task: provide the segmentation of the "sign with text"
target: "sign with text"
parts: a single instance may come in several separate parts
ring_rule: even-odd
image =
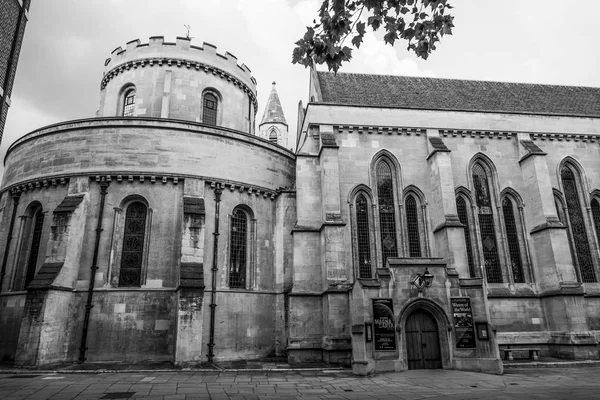
[[[454,327],[456,342],[456,349],[465,349],[476,348],[475,333],[472,311],[470,300],[470,298],[451,298],[452,309],[454,322]]]
[[[374,330],[374,342],[376,351],[396,351],[396,339],[393,306],[392,299],[381,299],[372,299],[373,303],[373,308],[374,322],[373,326]]]

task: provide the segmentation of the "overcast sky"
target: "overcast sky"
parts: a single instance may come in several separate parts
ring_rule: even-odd
[[[98,107],[100,83],[104,62],[114,48],[138,38],[144,43],[152,36],[164,36],[166,41],[174,41],[177,36],[185,36],[184,24],[192,25],[192,44],[201,46],[204,41],[216,45],[219,52],[229,51],[250,68],[258,83],[259,121],[262,116],[271,85],[275,81],[290,130],[295,134],[298,101],[306,102],[308,95],[308,72],[301,66],[291,64],[291,55],[295,42],[317,15],[320,0],[33,0],[20,58],[10,109],[0,150],[2,161],[7,147],[16,139],[41,126],[72,119],[93,117]],[[355,52],[351,63],[342,67],[341,72],[352,72],[407,75],[600,87],[600,27],[598,20],[600,1],[575,0],[568,2],[555,0],[535,1],[513,0],[453,0],[456,29],[454,35],[444,37],[437,50],[426,62],[406,52],[403,42],[392,48],[375,35],[368,34],[361,49]]]

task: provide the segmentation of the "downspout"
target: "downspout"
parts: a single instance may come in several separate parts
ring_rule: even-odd
[[[208,346],[209,350],[207,357],[209,363],[213,363],[214,354],[213,349],[215,345],[214,341],[215,321],[216,295],[216,274],[218,270],[217,265],[218,244],[219,230],[219,215],[221,196],[223,190],[220,184],[217,184],[214,190],[215,198],[215,213],[214,222],[215,226],[213,234],[214,238],[213,255],[213,259],[211,271],[212,271],[211,301],[210,306],[210,334]]]
[[[99,182],[101,199],[99,208],[93,256],[92,265],[90,269],[90,276],[87,301],[85,308],[85,315],[82,335],[79,358],[78,362],[82,364],[85,360],[85,354],[87,350],[86,344],[91,310],[93,308],[92,301],[95,279],[96,272],[98,268],[97,264],[99,249],[101,232],[103,231],[102,226],[102,221],[105,203],[105,198],[109,184],[110,183],[104,180]]]
[[[0,291],[2,291],[2,287],[4,279],[6,272],[6,266],[11,243],[12,239],[12,233],[13,233],[15,218],[16,220],[17,209],[19,202],[20,194],[13,194],[13,207],[7,238],[7,240],[3,257],[1,270],[0,275]]]
[[[17,26],[13,38],[10,51],[7,65],[6,69],[7,73],[4,80],[2,90],[3,88],[4,94],[0,100],[0,117],[4,112],[5,103],[7,107],[6,99],[9,95],[9,83],[12,75],[13,79],[16,73],[10,73],[13,69],[13,65],[18,61],[16,56],[19,34],[20,33],[26,11],[25,4],[20,6],[20,9]],[[2,137],[2,133],[0,128],[0,141]]]

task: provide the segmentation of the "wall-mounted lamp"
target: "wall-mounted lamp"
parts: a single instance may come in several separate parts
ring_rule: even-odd
[[[418,293],[419,291],[419,296],[421,296],[424,289],[424,288],[432,286],[431,285],[434,277],[428,270],[426,266],[424,273],[417,273],[417,274],[413,280],[411,281],[411,285],[418,289]]]

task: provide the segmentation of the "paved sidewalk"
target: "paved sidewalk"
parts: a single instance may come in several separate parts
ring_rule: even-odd
[[[158,399],[162,400],[217,399],[321,400],[328,399],[542,399],[600,399],[600,367],[563,369],[514,369],[502,376],[450,370],[420,370],[397,373],[388,373],[367,377],[355,377],[348,370],[294,371],[278,372],[256,371],[224,372],[178,372],[54,374],[32,372],[28,374],[0,374],[0,399]]]

